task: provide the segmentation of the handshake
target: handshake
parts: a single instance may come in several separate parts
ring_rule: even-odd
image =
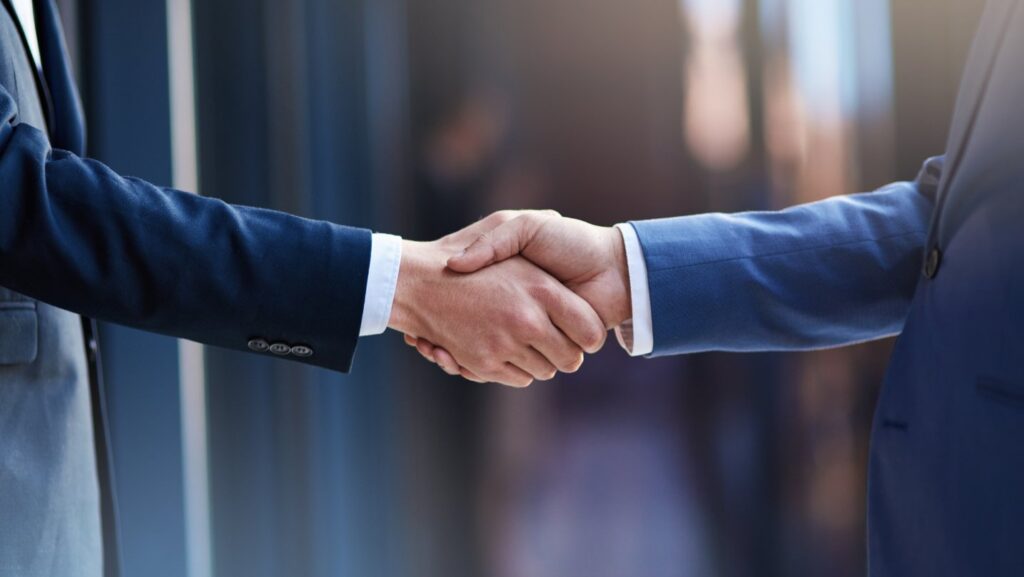
[[[405,341],[446,372],[477,382],[495,382],[524,388],[536,380],[550,380],[559,372],[575,372],[582,365],[584,354],[598,352],[604,345],[608,330],[631,318],[630,284],[624,244],[620,231],[562,217],[553,211],[500,211],[462,230],[434,242],[403,241],[401,262],[389,327],[405,334]]]

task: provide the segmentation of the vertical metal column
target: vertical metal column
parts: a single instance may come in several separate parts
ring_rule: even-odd
[[[201,344],[179,339],[178,347],[181,406],[186,561],[188,577],[209,577],[212,573],[207,434],[206,383],[204,350]],[[167,0],[168,59],[170,90],[172,185],[182,190],[198,192],[198,160],[196,132],[193,38],[191,0]]]
[[[177,577],[187,574],[186,565],[181,407],[178,343],[175,339],[105,323],[100,327],[114,470],[116,476],[121,525],[123,572],[124,576]],[[136,175],[158,184],[170,185],[173,177],[168,43],[167,0],[79,0],[81,61],[90,155],[121,173]]]

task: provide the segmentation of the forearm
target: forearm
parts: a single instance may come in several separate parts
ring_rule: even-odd
[[[359,331],[370,250],[370,232],[259,209],[231,206],[219,201],[154,186],[136,179],[122,178],[103,165],[59,151],[50,153],[45,137],[26,125],[14,127],[5,122],[0,129],[0,170],[5,186],[0,214],[0,284],[62,308],[104,320],[235,349],[247,349],[251,338],[312,348],[313,357],[296,359],[340,370],[347,370]]]
[[[654,355],[666,355],[716,350],[731,351],[800,350],[839,346],[899,333],[918,279],[932,201],[915,183],[899,183],[874,193],[834,198],[780,212],[731,215],[713,214],[633,223],[643,248],[652,310]]]

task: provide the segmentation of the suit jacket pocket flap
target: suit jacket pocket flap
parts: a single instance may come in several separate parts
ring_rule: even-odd
[[[989,377],[979,377],[976,382],[976,387],[979,393],[991,399],[1019,407],[1024,408],[1024,386]]]
[[[30,363],[36,359],[38,348],[38,320],[35,302],[0,302],[0,365],[10,365]]]

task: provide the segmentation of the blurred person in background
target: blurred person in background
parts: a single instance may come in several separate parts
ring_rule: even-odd
[[[712,214],[600,227],[547,214],[525,214],[495,229],[447,264],[456,272],[471,273],[513,256],[526,256],[587,299],[631,354],[656,356],[716,350],[742,352],[812,350],[900,335],[875,414],[870,460],[868,504],[868,562],[871,575],[1017,575],[1024,571],[1024,555],[1018,545],[1024,526],[1020,489],[1024,484],[1024,425],[1019,411],[1024,399],[1024,313],[1017,297],[1024,291],[1024,236],[1019,232],[1024,215],[1024,169],[1018,160],[1024,149],[1024,127],[1013,110],[1024,95],[1024,77],[1013,58],[1024,49],[1024,11],[1016,0],[994,0],[988,3],[963,79],[945,155],[927,160],[915,181],[890,185],[873,193],[834,198],[781,211],[732,215]],[[445,348],[413,339],[422,354],[452,374],[479,379]]]
[[[508,213],[491,217],[440,241],[423,243],[265,210],[236,206],[117,175],[102,164],[84,158],[85,128],[57,11],[53,0],[3,0],[0,29],[4,59],[0,66],[0,178],[3,184],[0,240],[0,328],[0,568],[20,576],[117,574],[115,517],[92,318],[344,372],[350,368],[357,339],[393,328],[442,343],[487,378],[518,386],[578,368],[587,352],[601,347],[607,331],[589,304],[523,258],[477,277],[464,277],[445,270],[445,259],[488,230],[513,217]]]

